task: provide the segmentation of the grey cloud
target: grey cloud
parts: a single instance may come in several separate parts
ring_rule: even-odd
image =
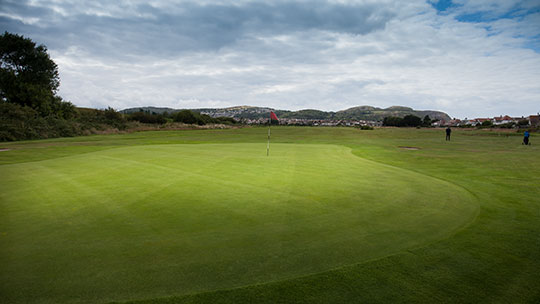
[[[64,49],[72,45],[85,46],[88,52],[96,54],[117,54],[118,58],[127,55],[150,55],[166,56],[189,51],[212,51],[235,44],[238,40],[277,35],[287,35],[303,33],[324,32],[357,35],[362,35],[384,28],[387,22],[393,18],[394,14],[382,5],[368,4],[340,4],[323,1],[303,2],[280,2],[268,3],[250,2],[239,4],[211,4],[179,3],[173,8],[158,8],[147,4],[143,4],[127,8],[125,13],[118,13],[118,7],[109,7],[108,11],[113,12],[119,16],[92,13],[92,8],[77,7],[73,4],[66,4],[63,10],[67,16],[55,11],[53,5],[31,6],[9,1],[2,10],[17,16],[41,19],[37,25],[27,24],[17,20],[1,17],[0,24],[9,30],[21,33],[33,32],[48,39],[47,43],[51,48]],[[99,7],[104,10],[108,8]]]
[[[28,1],[20,0],[0,0],[0,28],[21,34],[46,45],[59,66],[62,83],[59,94],[78,105],[122,108],[147,105],[178,107],[202,107],[247,104],[289,109],[315,108],[335,111],[356,105],[367,104],[384,107],[399,104],[417,108],[446,110],[453,115],[492,115],[487,110],[490,102],[500,108],[493,115],[536,112],[539,93],[540,54],[523,48],[522,44],[532,41],[524,37],[537,35],[538,15],[533,13],[517,18],[507,18],[483,24],[460,22],[453,17],[462,11],[439,16],[426,1],[364,1],[360,4],[345,4],[340,0],[318,1],[298,0],[292,3],[279,0],[272,2],[234,1],[185,1],[178,3],[154,0],[106,1],[86,3],[75,0]],[[488,0],[471,0],[481,12]],[[473,13],[472,4],[463,9]]]

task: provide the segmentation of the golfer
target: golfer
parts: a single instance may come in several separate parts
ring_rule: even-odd
[[[452,132],[451,128],[449,127],[447,127],[446,130],[446,141],[450,141],[451,132]]]
[[[525,145],[529,145],[529,135],[530,137],[529,131],[525,131],[524,133],[523,144]]]

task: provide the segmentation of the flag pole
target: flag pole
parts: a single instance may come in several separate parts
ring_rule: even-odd
[[[270,117],[268,123],[268,134],[267,151],[267,156],[269,156],[269,152],[270,138],[270,129],[272,122],[273,119],[277,121],[278,121],[278,125],[279,123],[279,121],[277,117],[273,111],[270,111]]]
[[[268,134],[267,149],[267,156],[269,156],[269,152],[270,138],[270,133],[271,119],[269,119],[268,128]]]

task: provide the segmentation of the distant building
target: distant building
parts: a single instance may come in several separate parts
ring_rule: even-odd
[[[476,126],[478,123],[479,122],[475,119],[469,119],[465,120],[463,124],[466,125]]]
[[[530,115],[529,118],[529,124],[532,126],[540,126],[540,115]]]
[[[514,118],[511,117],[507,115],[503,116],[495,117],[493,120],[493,124],[496,125],[501,125],[509,123],[515,122]]]
[[[521,120],[526,120],[531,121],[531,125],[535,124],[536,125],[540,125],[540,115],[533,115],[528,118],[522,117],[511,117],[507,115],[502,116],[490,118],[477,118],[469,119],[465,118],[464,120],[454,119],[447,121],[443,120],[433,123],[432,126],[449,126],[453,127],[466,126],[476,126],[480,125],[484,122],[488,121],[492,122],[494,126],[500,126],[513,123],[516,124]]]

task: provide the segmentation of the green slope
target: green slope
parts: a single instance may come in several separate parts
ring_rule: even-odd
[[[98,302],[128,299],[152,299],[151,303],[332,302],[535,302],[539,297],[540,225],[539,148],[519,146],[520,137],[490,132],[456,132],[452,142],[445,143],[443,131],[383,129],[370,132],[341,128],[273,128],[273,140],[288,144],[273,144],[270,158],[265,157],[265,128],[249,128],[236,130],[157,132],[13,143],[4,146],[13,150],[0,153],[0,180],[0,260],[1,278],[0,291],[4,302]],[[416,146],[420,150],[403,150],[399,146]]]
[[[204,145],[156,145],[121,148],[38,162],[2,166],[0,200],[7,217],[0,227],[7,234],[1,239],[5,254],[2,259],[4,298],[14,301],[100,301],[152,297],[188,293],[260,283],[305,275],[384,256],[446,237],[471,220],[477,207],[470,194],[454,185],[408,171],[363,160],[353,155],[348,148],[330,145],[272,144],[272,157],[266,157],[264,144],[209,144]]]

